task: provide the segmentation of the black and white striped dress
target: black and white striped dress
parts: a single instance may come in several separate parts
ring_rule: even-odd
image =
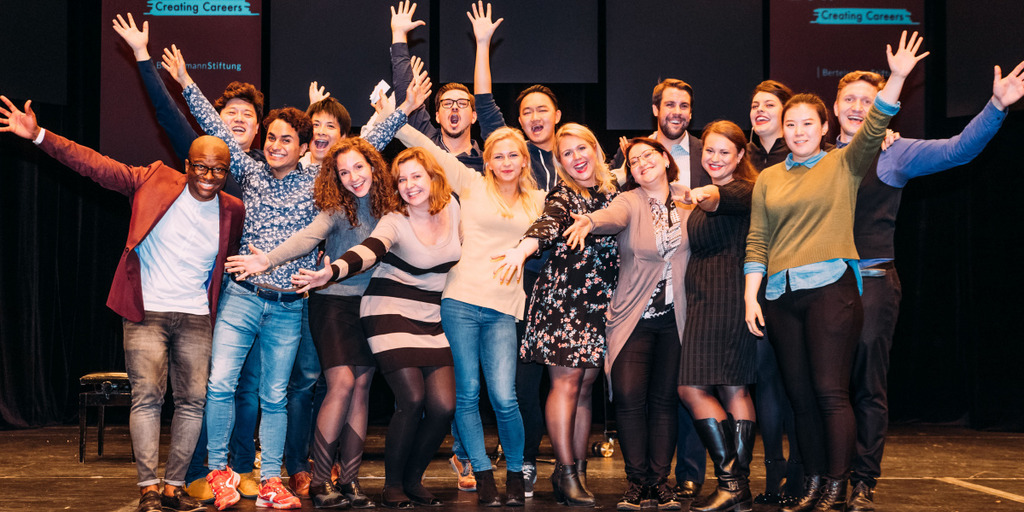
[[[426,245],[418,239],[407,217],[395,211],[381,218],[370,237],[344,254],[341,259],[347,262],[351,273],[370,267],[379,261],[360,304],[360,315],[370,348],[382,372],[386,373],[408,367],[451,366],[453,361],[448,341],[441,327],[440,314],[440,301],[449,270],[459,261],[461,253],[459,204],[453,199],[446,208],[450,218],[450,228],[447,236],[436,244]]]

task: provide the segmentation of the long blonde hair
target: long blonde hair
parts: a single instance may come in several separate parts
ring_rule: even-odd
[[[537,218],[541,213],[539,205],[525,197],[531,192],[539,189],[533,176],[529,151],[524,136],[520,130],[509,127],[502,127],[494,131],[486,140],[483,153],[485,171],[484,175],[487,185],[487,192],[498,207],[499,213],[506,218],[514,217],[513,205],[508,204],[499,192],[493,170],[489,167],[489,162],[494,152],[495,145],[502,140],[510,140],[514,142],[523,157],[524,164],[517,183],[517,200],[523,204],[523,208],[531,218]]]
[[[616,181],[609,169],[606,162],[606,156],[592,131],[582,125],[575,123],[567,123],[560,127],[555,134],[555,150],[554,161],[556,170],[559,177],[569,188],[589,199],[590,195],[588,189],[578,184],[560,162],[560,142],[562,137],[573,136],[581,139],[594,150],[597,160],[594,173],[599,192],[606,194],[614,193],[616,189]]]

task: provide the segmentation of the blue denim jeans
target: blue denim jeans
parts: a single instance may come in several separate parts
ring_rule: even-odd
[[[260,375],[260,359],[257,339],[245,361],[240,374],[235,394],[235,421],[229,445],[230,466],[237,472],[242,474],[251,472],[255,466],[255,430],[259,414],[258,391]],[[190,483],[196,480],[207,476],[209,469],[206,464],[208,439],[206,428],[205,410],[203,424],[186,476],[186,481]]]
[[[201,430],[211,349],[211,324],[209,315],[198,315],[174,312],[156,312],[146,311],[144,321],[137,323],[123,320],[126,367],[132,389],[132,401],[130,417],[130,432],[136,459],[139,487],[158,484],[157,470],[159,462],[161,413],[169,375],[171,380],[175,408],[171,426],[171,440],[165,471],[165,484],[184,486],[187,468]]]
[[[485,471],[492,468],[487,455],[482,423],[479,412],[480,380],[481,368],[488,386],[488,393],[497,419],[499,438],[503,447],[509,471],[518,472],[522,470],[523,453],[525,438],[523,423],[516,398],[515,383],[518,344],[514,317],[488,308],[476,306],[452,299],[443,299],[441,305],[442,324],[451,348],[455,365],[456,391],[456,407],[455,418],[459,436],[475,471]]]
[[[301,339],[299,344],[287,389],[287,435],[284,456],[286,470],[290,476],[302,471],[310,471],[309,463],[310,443],[314,413],[314,390],[321,373],[319,358],[310,332],[308,320],[308,301],[302,301],[304,305],[302,315]]]
[[[260,375],[259,396],[262,413],[259,434],[262,452],[261,476],[263,480],[280,475],[287,425],[287,388],[301,336],[302,313],[305,301],[279,302],[264,299],[230,281],[221,296],[217,322],[214,328],[212,357],[207,397],[206,423],[208,436],[208,459],[210,470],[226,469],[228,462],[228,442],[234,423],[235,404],[234,397],[241,368],[257,335],[261,370]]]

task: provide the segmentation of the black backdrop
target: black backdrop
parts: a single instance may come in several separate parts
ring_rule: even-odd
[[[1024,398],[1020,393],[1024,344],[1017,324],[1024,273],[1014,251],[1024,218],[1018,200],[1023,183],[1018,145],[1024,137],[1024,116],[1019,111],[1009,116],[1001,132],[976,161],[956,170],[911,182],[905,190],[897,237],[898,268],[904,284],[903,308],[892,355],[890,377],[892,420],[942,422],[1016,430],[1024,429]],[[126,200],[67,170],[26,142],[7,134],[0,136],[0,410],[0,428],[16,428],[71,422],[76,414],[77,378],[86,372],[124,368],[120,319],[103,305],[126,231],[129,208]],[[51,33],[47,43],[66,48],[66,66],[15,84],[7,69],[0,69],[0,92],[35,90],[66,77],[66,101],[39,102],[34,106],[42,125],[94,148],[97,143],[99,33],[110,28],[92,2],[67,2],[66,32]],[[948,137],[960,131],[970,117],[946,117],[946,104],[947,74],[946,2],[929,2],[924,29],[934,56],[926,61],[926,137]],[[607,123],[607,85],[599,83],[553,85],[562,103],[563,118],[591,125],[606,148],[613,148],[617,136],[637,134],[602,129]],[[4,34],[0,52],[29,52],[38,47],[30,37]],[[524,84],[495,84],[498,105],[509,106]],[[264,18],[264,62],[270,62],[272,10],[267,7]],[[383,392],[372,407],[381,415],[392,407]],[[598,1],[598,27],[606,27],[607,0]],[[439,49],[432,48],[431,75],[438,76]],[[599,76],[604,76],[605,49],[598,45]],[[699,112],[698,126],[712,119],[711,112]],[[984,28],[998,33],[1001,21],[998,17]],[[267,89],[269,105],[278,105],[272,85]],[[272,84],[272,69],[264,68],[263,84]],[[987,97],[967,99],[979,110]],[[429,38],[439,40],[436,25]],[[30,96],[11,98],[20,104]],[[1008,70],[1015,62],[999,62]]]

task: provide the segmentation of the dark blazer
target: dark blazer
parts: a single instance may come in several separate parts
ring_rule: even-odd
[[[711,176],[703,169],[701,161],[702,159],[702,142],[700,138],[695,136],[692,133],[688,136],[690,149],[689,157],[690,167],[690,180],[691,188],[699,187],[712,184]],[[680,172],[684,172],[681,168]]]
[[[145,167],[135,167],[120,163],[95,151],[47,131],[40,147],[43,151],[80,174],[89,178],[105,188],[119,192],[129,197],[132,207],[128,237],[112,282],[107,304],[112,310],[129,321],[138,322],[144,320],[144,312],[139,259],[135,249],[150,232],[185,188],[187,181],[186,175],[158,161]],[[223,192],[218,193],[220,217],[218,252],[207,290],[211,321],[215,320],[225,261],[228,255],[237,253],[244,215],[244,206],[240,200]]]

